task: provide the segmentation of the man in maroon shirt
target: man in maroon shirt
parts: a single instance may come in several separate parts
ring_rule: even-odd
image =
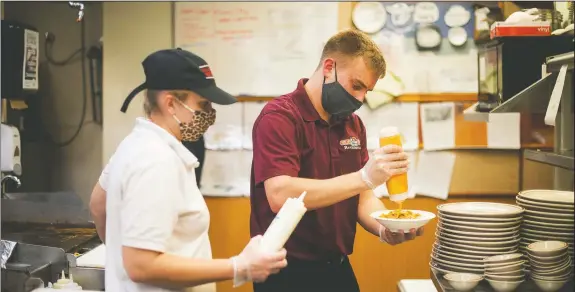
[[[376,150],[377,155],[370,159],[366,146],[366,130],[360,118],[353,113],[361,106],[368,90],[372,90],[377,80],[385,75],[385,61],[378,47],[366,34],[353,30],[341,32],[330,38],[324,47],[320,63],[314,74],[308,79],[301,79],[294,91],[268,102],[255,122],[253,130],[253,160],[251,174],[251,213],[250,222],[251,236],[264,233],[287,198],[298,196],[306,190],[305,204],[308,210],[285,246],[288,253],[288,267],[268,278],[266,282],[254,284],[254,292],[317,292],[328,291],[355,292],[360,290],[347,256],[352,253],[357,224],[389,244],[397,244],[420,235],[422,230],[393,234],[368,215],[375,211],[385,209],[384,204],[372,194],[375,187],[384,183],[389,177],[406,172],[408,164],[407,156],[399,146],[389,146]]]

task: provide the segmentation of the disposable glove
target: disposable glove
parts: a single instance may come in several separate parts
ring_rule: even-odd
[[[402,174],[407,172],[409,164],[408,155],[404,152],[400,146],[394,145],[387,145],[374,151],[374,155],[369,160],[365,166],[361,170],[362,180],[372,189],[376,188],[387,181],[391,176]]]
[[[238,287],[247,282],[262,282],[266,280],[268,276],[279,272],[279,270],[287,266],[286,254],[286,250],[282,249],[277,252],[263,252],[260,246],[262,235],[254,236],[240,254],[232,258],[234,269],[233,287]]]

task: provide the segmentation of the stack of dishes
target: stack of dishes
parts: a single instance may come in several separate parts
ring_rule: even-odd
[[[563,287],[568,280],[573,278],[572,258],[568,256],[568,247],[567,243],[559,241],[540,241],[528,245],[527,250],[528,257],[532,268],[531,273],[531,277],[536,284],[544,291],[557,291]]]
[[[575,226],[574,203],[574,192],[549,190],[531,190],[520,192],[516,198],[517,204],[525,209],[521,231],[521,236],[520,249],[525,254],[528,245],[535,242],[548,240],[561,241],[568,243],[569,246],[567,250],[573,263],[574,249],[574,238],[573,238]],[[531,269],[528,265],[527,269]]]
[[[522,253],[514,253],[512,254],[506,254],[489,257],[484,259],[485,265],[485,277],[486,279],[496,291],[513,291],[525,280],[524,261]]]
[[[438,206],[438,222],[435,242],[432,250],[430,266],[436,273],[470,273],[483,275],[485,271],[484,258],[491,256],[518,252],[519,239],[519,230],[524,210],[520,206],[497,203],[475,202],[462,202],[445,204]]]

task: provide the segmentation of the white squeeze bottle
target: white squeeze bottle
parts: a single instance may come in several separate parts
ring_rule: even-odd
[[[285,244],[290,236],[293,232],[307,210],[303,202],[304,199],[307,192],[305,191],[297,198],[288,198],[264,234],[261,243],[262,249],[267,252],[272,252],[279,251]]]

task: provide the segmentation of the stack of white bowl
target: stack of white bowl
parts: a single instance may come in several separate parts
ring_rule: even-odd
[[[497,203],[477,202],[462,202],[445,204],[438,206],[438,223],[436,233],[436,240],[433,246],[430,265],[431,269],[438,273],[446,274],[453,273],[470,273],[483,275],[485,271],[484,258],[491,256],[518,252],[519,238],[519,230],[524,209],[515,205]]]
[[[553,240],[566,242],[569,246],[567,250],[573,262],[574,250],[574,228],[575,218],[574,211],[575,207],[574,192],[566,191],[544,190],[527,190],[519,193],[516,199],[517,204],[525,209],[521,231],[521,236],[520,249],[524,254],[528,245],[538,241]],[[525,268],[530,269],[529,265]]]
[[[540,241],[528,245],[527,250],[528,257],[532,268],[530,275],[534,282],[545,292],[552,292],[560,290],[565,284],[569,280],[573,278],[572,258],[568,256],[568,247],[567,243],[559,241]]]
[[[506,254],[489,257],[484,259],[485,265],[485,278],[496,291],[515,291],[519,286],[519,285],[525,281],[525,276],[524,265],[525,261],[521,253],[514,253],[512,254]]]

